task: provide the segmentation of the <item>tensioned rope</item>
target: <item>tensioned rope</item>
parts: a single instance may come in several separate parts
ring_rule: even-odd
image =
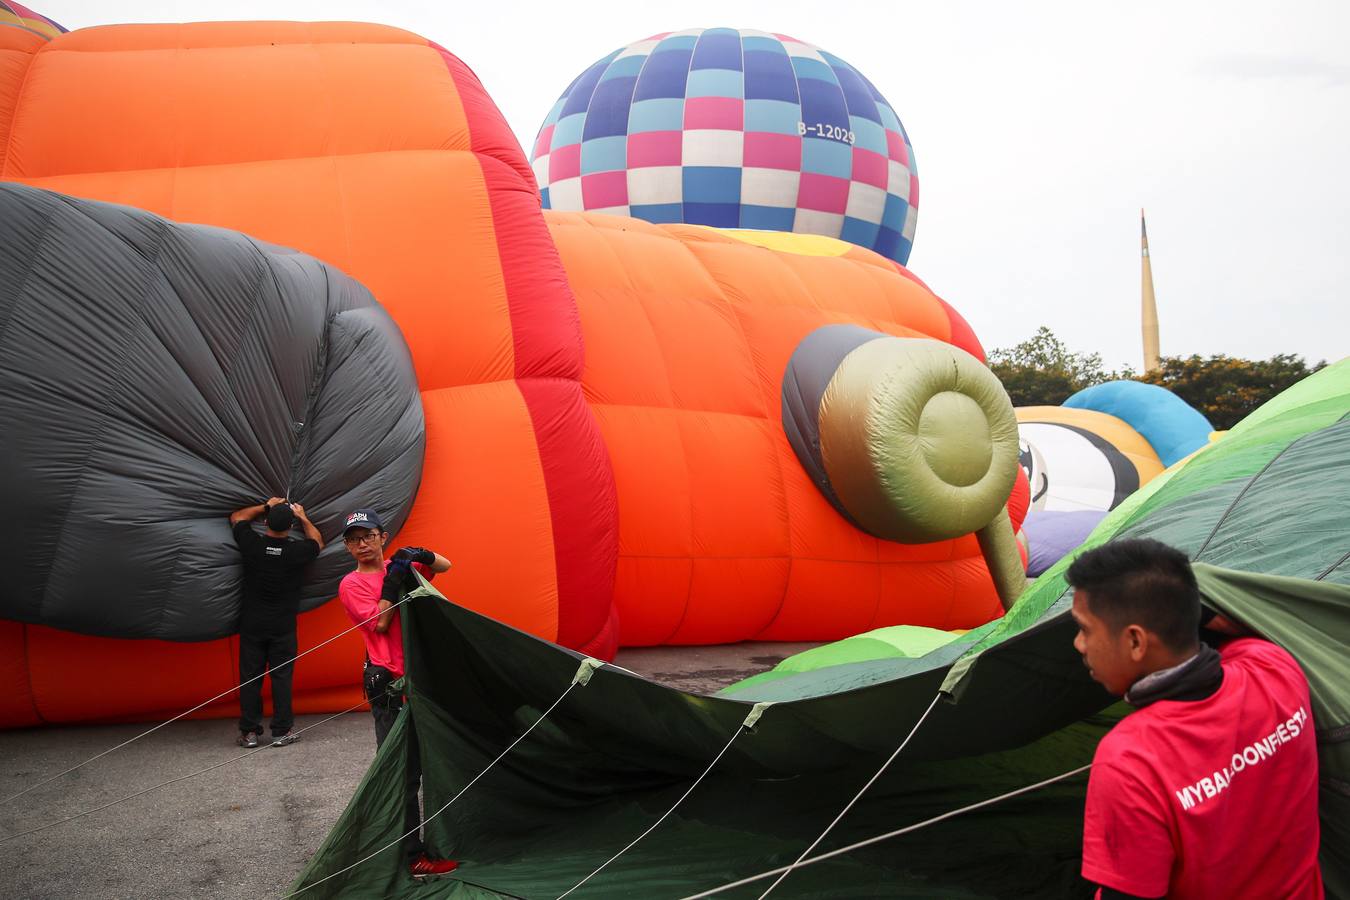
[[[102,805],[44,825],[1,838],[0,843],[5,842],[61,825],[79,818],[99,812],[126,801],[134,799],[164,787],[187,780],[241,760],[264,750],[273,748],[275,744],[269,743],[188,774],[177,777]],[[356,710],[366,704],[365,698],[347,709],[293,732],[298,735]]]
[[[934,708],[943,694],[940,690],[905,738],[887,760],[845,806],[832,821],[801,854],[791,865],[787,866],[773,883],[760,895],[759,900],[764,900],[808,855],[830,832],[853,807],[862,796],[880,777],[905,748]]]
[[[207,700],[129,739],[63,771],[51,776],[1,800],[0,805],[6,804],[36,789],[77,770],[133,743],[223,698],[247,685],[264,677],[266,672],[222,692]],[[290,664],[346,635],[384,614],[385,610],[377,613],[345,630],[306,650],[276,668]],[[395,609],[410,598],[406,596],[388,608]]]
[[[735,731],[728,741],[705,769],[665,813],[626,846],[558,897],[556,900],[561,900],[578,889],[633,847],[659,826],[694,790],[698,785],[711,771],[740,735],[751,729],[771,703],[757,703]]]
[[[1077,775],[1091,768],[1090,763],[1040,782],[1017,789],[998,796],[963,807],[899,829],[869,838],[805,860],[800,860],[792,865],[771,870],[708,890],[681,898],[681,900],[701,900],[725,891],[759,881],[803,867],[828,860],[880,842],[912,832],[948,819],[1036,790]]]
[[[449,800],[433,813],[425,817],[419,826],[405,833],[366,856],[343,868],[286,895],[282,900],[287,900],[357,867],[399,844],[436,818],[459,799],[554,711],[578,684],[584,686],[588,684],[592,673],[604,664],[600,661],[589,657],[584,659],[569,685],[543,714],[515,739],[494,759]]]

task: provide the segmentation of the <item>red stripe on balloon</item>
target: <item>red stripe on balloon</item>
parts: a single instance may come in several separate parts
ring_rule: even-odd
[[[613,594],[618,552],[617,501],[607,449],[578,382],[567,379],[528,379],[518,381],[534,426],[549,499],[557,574],[559,615],[557,643],[611,660],[617,647],[617,629],[605,627],[614,614]]]
[[[497,107],[470,68],[440,45],[429,41],[429,45],[441,56],[454,82],[470,131],[471,150],[477,154],[490,156],[505,163],[515,170],[527,186],[537,194],[537,186],[531,169],[517,140]]]
[[[973,355],[982,362],[986,361],[985,351],[974,331],[964,317],[945,301],[937,297],[947,314],[951,324],[951,335],[950,342]]]
[[[1030,485],[1025,470],[1019,466],[1017,471],[1017,475],[1007,503],[1009,519],[1014,531],[1019,530],[1024,522],[1030,507]]]
[[[488,190],[513,329],[516,379],[532,419],[549,501],[558,593],[558,643],[576,648],[589,644],[604,627],[611,611],[618,548],[617,501],[610,462],[600,430],[585,400],[580,381],[584,356],[578,312],[556,249],[533,197],[508,167],[479,156]]]
[[[900,274],[922,287],[940,303],[949,320],[951,332],[949,342],[974,356],[982,362],[986,362],[986,355],[981,343],[970,325],[956,309],[936,295],[928,285],[905,266],[893,260],[889,260]]]
[[[618,554],[617,501],[611,465],[599,427],[584,398],[580,382],[584,358],[579,313],[558,254],[543,219],[533,175],[512,133],[472,72],[451,54],[433,44],[442,57],[460,94],[470,131],[470,148],[478,158],[488,194],[513,333],[516,379],[532,420],[549,502],[558,594],[558,643],[611,659],[619,637],[613,619],[613,590]]]

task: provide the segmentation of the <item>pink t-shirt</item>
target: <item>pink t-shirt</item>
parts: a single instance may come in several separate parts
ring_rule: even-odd
[[[340,583],[339,598],[353,624],[361,623],[360,628],[365,641],[367,655],[373,664],[384,667],[397,676],[404,675],[404,661],[401,631],[401,618],[396,612],[387,631],[381,635],[375,630],[378,619],[370,618],[376,615],[385,573],[353,571],[347,574]],[[414,563],[413,568],[429,580],[434,576],[434,571],[420,563]]]
[[[1318,763],[1307,681],[1296,661],[1283,649],[1259,638],[1234,639],[1221,649],[1224,682],[1213,696],[1195,702],[1160,700],[1127,716],[1099,743],[1086,796],[1082,875],[1091,882],[1141,897],[1198,898],[1236,897],[1323,898],[1323,887],[1318,862]]]

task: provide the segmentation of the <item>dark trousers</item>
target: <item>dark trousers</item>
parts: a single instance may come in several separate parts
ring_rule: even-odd
[[[262,675],[267,671],[271,681],[274,711],[270,729],[274,738],[290,731],[294,723],[292,700],[293,665],[288,662],[297,655],[297,636],[294,630],[278,633],[250,633],[241,631],[239,638],[239,667],[241,684],[240,695],[241,714],[238,726],[241,732],[253,731],[262,734]]]
[[[366,661],[363,670],[363,689],[370,706],[374,721],[377,749],[382,745],[404,704],[403,693],[391,689],[391,684],[399,678],[387,669]],[[405,782],[404,831],[408,836],[404,842],[405,853],[411,857],[425,850],[420,836],[421,816],[418,795],[421,779],[420,750],[411,718],[408,723],[408,742],[407,777]]]

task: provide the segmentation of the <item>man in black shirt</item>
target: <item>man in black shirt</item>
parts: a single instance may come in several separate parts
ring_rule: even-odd
[[[307,518],[301,505],[274,497],[264,503],[236,510],[230,517],[234,538],[241,551],[244,570],[244,589],[239,633],[240,709],[238,745],[255,748],[262,733],[262,675],[270,669],[274,707],[271,728],[274,746],[286,746],[299,738],[289,733],[293,723],[291,661],[297,654],[296,623],[304,568],[315,560],[324,544],[320,532]],[[294,522],[299,521],[306,539],[293,541],[288,534]],[[251,526],[252,519],[265,517],[265,531],[260,536]]]

